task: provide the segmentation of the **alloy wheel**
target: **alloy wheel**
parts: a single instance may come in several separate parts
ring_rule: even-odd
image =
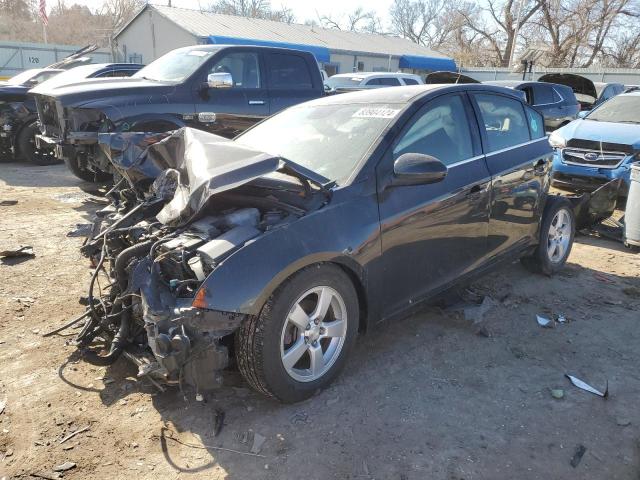
[[[288,314],[282,330],[280,350],[282,363],[289,376],[300,382],[310,382],[318,379],[327,373],[339,357],[345,341],[348,325],[347,310],[342,296],[334,289],[328,286],[317,286],[303,293],[293,304]]]
[[[568,249],[571,240],[572,226],[572,221],[571,216],[566,209],[562,208],[557,211],[552,220],[549,229],[547,244],[547,253],[549,260],[553,263],[558,263],[562,261]]]

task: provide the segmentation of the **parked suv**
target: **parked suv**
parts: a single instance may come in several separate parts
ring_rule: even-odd
[[[526,102],[537,110],[544,116],[545,122],[545,128],[548,132],[554,130],[576,119],[580,110],[580,106],[571,88],[564,85],[545,83],[547,82],[526,82],[506,80],[504,81],[498,81],[484,82],[488,84],[510,88],[523,92]]]
[[[584,76],[573,74],[567,74],[552,73],[540,76],[539,81],[565,85],[571,88],[580,104],[583,111],[595,108],[601,104],[619,94],[624,92],[625,88],[624,84],[616,83],[594,82]]]
[[[233,137],[263,118],[291,105],[322,96],[323,86],[317,62],[311,53],[287,49],[252,46],[198,45],[171,51],[153,62],[128,79],[104,79],[87,81],[51,90],[45,88],[32,90],[36,100],[42,133],[35,138],[40,144],[47,143],[53,145],[58,158],[63,158],[73,173],[85,181],[101,181],[111,176],[111,164],[98,146],[98,133],[112,131],[141,131],[160,132],[191,126],[227,137]]]
[[[548,139],[555,150],[553,166],[553,185],[580,191],[592,191],[612,180],[620,178],[624,183],[624,187],[619,193],[625,197],[630,185],[631,164],[640,161],[640,91],[620,94],[590,112],[582,118],[552,133]]]
[[[363,89],[424,84],[424,82],[419,75],[402,73],[380,72],[356,72],[358,73],[339,74],[331,76],[325,83],[325,89],[332,93],[344,92]]]
[[[40,165],[45,165],[58,161],[53,155],[53,150],[47,148],[37,149],[33,138],[39,131],[35,101],[28,93],[31,88],[40,85],[50,91],[57,87],[70,84],[90,78],[127,77],[141,69],[144,65],[124,63],[104,63],[102,64],[91,64],[74,67],[67,70],[58,70],[44,69],[39,75],[47,74],[45,80],[34,84],[30,83],[21,89],[19,94],[13,89],[10,109],[0,107],[0,125],[2,129],[0,136],[0,145],[15,159],[19,159]],[[0,105],[3,98],[7,96],[8,87],[0,87]]]
[[[507,89],[476,84],[417,86],[370,90],[326,97],[289,108],[230,141],[188,127],[145,149],[144,163],[120,163],[124,178],[133,183],[144,164],[164,165],[144,203],[103,216],[101,234],[85,243],[98,267],[111,267],[110,287],[95,302],[77,343],[84,348],[97,334],[111,344],[107,354],[85,350],[86,360],[103,365],[114,362],[123,351],[140,356],[141,374],[154,376],[158,381],[195,386],[197,392],[221,385],[222,370],[235,363],[249,384],[259,392],[286,402],[301,401],[330,383],[344,366],[359,331],[372,328],[382,320],[397,319],[424,301],[503,262],[520,258],[532,269],[551,274],[562,268],[570,252],[575,228],[573,208],[567,199],[548,195],[552,150],[545,135],[542,116]],[[146,214],[154,220],[141,223]]]

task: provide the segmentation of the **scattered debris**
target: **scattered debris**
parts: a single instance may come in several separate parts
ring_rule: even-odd
[[[80,429],[73,432],[65,437],[59,442],[60,444],[64,443],[69,440],[75,436],[88,430],[89,430],[90,426],[86,426],[86,427]]]
[[[553,328],[553,321],[539,315],[536,315],[536,318],[538,325],[544,328]]]
[[[623,288],[623,293],[628,296],[635,298],[640,298],[640,288],[636,287],[627,287]]]
[[[198,449],[215,450],[228,452],[248,456],[258,457],[265,458],[264,455],[248,452],[244,452],[227,448],[203,444],[201,445],[190,444],[182,441],[177,438],[173,437],[174,432],[168,429],[163,427],[160,438],[161,442],[166,439],[171,440],[181,445],[192,448]],[[162,445],[163,451],[166,451],[166,445]],[[171,433],[171,435],[165,435],[165,431]]]
[[[631,423],[631,422],[628,418],[624,417],[618,417],[616,420],[616,424],[619,426],[625,427],[630,425]]]
[[[556,399],[563,399],[564,397],[564,390],[562,389],[552,389],[551,392],[552,397]]]
[[[463,313],[465,320],[471,321],[476,324],[482,321],[484,316],[496,303],[490,296],[485,296],[480,304],[476,305],[468,306],[463,308]]]
[[[566,374],[565,376],[571,381],[573,385],[581,389],[599,396],[606,398],[608,397],[608,380],[604,392],[601,392],[583,381],[573,376]]]
[[[22,245],[17,248],[9,250],[0,251],[0,257],[5,258],[20,258],[27,257],[31,258],[35,257],[32,246]]]
[[[218,436],[222,429],[224,424],[225,414],[226,413],[222,410],[217,408],[215,410],[215,414],[213,434],[214,437]]]
[[[578,445],[576,448],[574,455],[572,458],[570,463],[573,468],[576,468],[580,463],[587,449],[584,445]]]
[[[557,322],[563,324],[567,322],[567,320],[565,316],[561,314],[557,316]]]
[[[0,401],[0,415],[4,412],[6,405],[6,399]]]
[[[616,282],[607,275],[604,274],[600,272],[593,272],[593,277],[602,282],[608,284],[615,284]]]
[[[18,204],[18,200],[0,200],[0,206],[12,206]]]
[[[55,472],[64,472],[72,469],[76,467],[76,463],[72,462],[66,462],[62,464],[54,467],[53,470]]]
[[[476,332],[476,335],[487,338],[489,338],[491,337],[491,333],[489,331],[485,326],[481,326]]]
[[[253,437],[253,443],[250,452],[254,454],[259,454],[262,448],[262,447],[266,441],[266,437],[265,437],[260,434],[256,432]]]
[[[70,231],[65,235],[68,237],[87,237],[91,234],[92,230],[92,224],[76,224],[76,228]]]

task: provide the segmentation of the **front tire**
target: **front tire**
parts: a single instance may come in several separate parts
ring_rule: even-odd
[[[356,339],[359,321],[359,305],[356,291],[350,279],[342,269],[335,265],[319,264],[301,270],[282,284],[268,300],[259,315],[245,320],[236,335],[236,355],[240,372],[252,388],[261,393],[287,403],[297,402],[310,397],[318,390],[330,384],[343,367]]]
[[[563,268],[569,256],[574,240],[576,223],[572,205],[567,199],[560,196],[550,196],[547,201],[540,228],[540,234],[539,243],[533,255],[522,258],[523,265],[533,272],[553,275]]]
[[[92,183],[103,183],[112,179],[112,175],[108,173],[101,171],[94,172],[84,167],[80,161],[77,154],[70,157],[65,157],[65,163],[69,169],[75,176],[84,181]]]

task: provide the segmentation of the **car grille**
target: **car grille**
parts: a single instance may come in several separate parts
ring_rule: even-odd
[[[583,149],[566,148],[562,150],[562,157],[565,164],[596,167],[613,169],[618,167],[627,157],[627,153],[621,152],[603,151],[599,151]]]

